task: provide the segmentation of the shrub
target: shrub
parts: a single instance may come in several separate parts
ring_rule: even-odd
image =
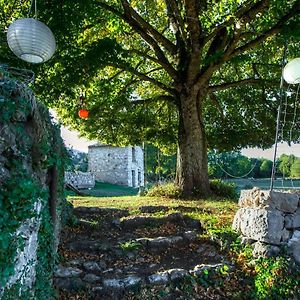
[[[255,290],[257,299],[298,299],[299,293],[300,271],[298,266],[297,266],[288,259],[284,257],[273,257],[271,258],[261,258],[256,261],[255,269],[256,273],[255,280]]]
[[[180,189],[173,183],[168,183],[166,184],[158,184],[149,189],[147,193],[147,196],[154,197],[162,197],[173,198],[177,199],[181,197],[182,193]]]
[[[225,182],[219,179],[214,179],[210,181],[210,187],[214,195],[218,196],[233,199],[237,199],[238,197],[236,184],[235,183],[231,183]]]

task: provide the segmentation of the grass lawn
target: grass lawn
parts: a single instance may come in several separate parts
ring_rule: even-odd
[[[200,220],[207,229],[212,227],[217,228],[231,227],[232,221],[235,213],[238,208],[236,201],[224,199],[211,199],[203,200],[199,199],[191,200],[186,200],[172,199],[161,197],[132,196],[114,197],[87,197],[71,196],[67,199],[76,207],[80,206],[91,207],[107,207],[128,209],[131,214],[138,214],[138,208],[142,206],[165,206],[169,208],[165,213],[181,212],[192,217]],[[164,213],[160,212],[161,216]]]

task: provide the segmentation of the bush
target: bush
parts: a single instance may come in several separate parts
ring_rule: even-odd
[[[231,199],[236,199],[238,198],[237,187],[235,183],[228,183],[223,181],[219,179],[214,179],[210,181],[210,187],[214,195]]]
[[[180,189],[173,183],[168,183],[166,184],[158,184],[149,189],[147,193],[147,196],[154,197],[162,197],[173,198],[177,199],[181,197],[182,193]]]

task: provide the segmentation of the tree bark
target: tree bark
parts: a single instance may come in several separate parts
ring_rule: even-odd
[[[178,142],[177,164],[176,173],[176,183],[185,195],[191,195],[195,193],[205,196],[209,196],[211,192],[209,184],[207,158],[207,144],[205,130],[202,121],[200,103],[201,105],[201,92],[195,86],[187,91],[180,94],[179,104],[179,119]]]

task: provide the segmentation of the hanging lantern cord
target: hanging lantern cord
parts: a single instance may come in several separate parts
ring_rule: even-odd
[[[35,0],[35,17],[37,20],[37,1]]]
[[[33,5],[34,7],[34,17],[36,20],[38,15],[37,12],[37,2],[36,0],[32,0],[29,8],[28,14],[28,18],[29,18],[32,10]]]
[[[285,43],[282,60],[282,69],[281,74],[280,89],[280,93],[279,97],[280,97],[277,114],[276,128],[275,139],[274,151],[272,167],[271,175],[270,190],[271,191],[273,190],[276,170],[276,165],[278,142],[279,137],[280,121],[281,114],[283,101],[284,96],[283,83],[284,80],[283,75],[283,69],[286,63],[287,45],[287,41],[286,39]]]

